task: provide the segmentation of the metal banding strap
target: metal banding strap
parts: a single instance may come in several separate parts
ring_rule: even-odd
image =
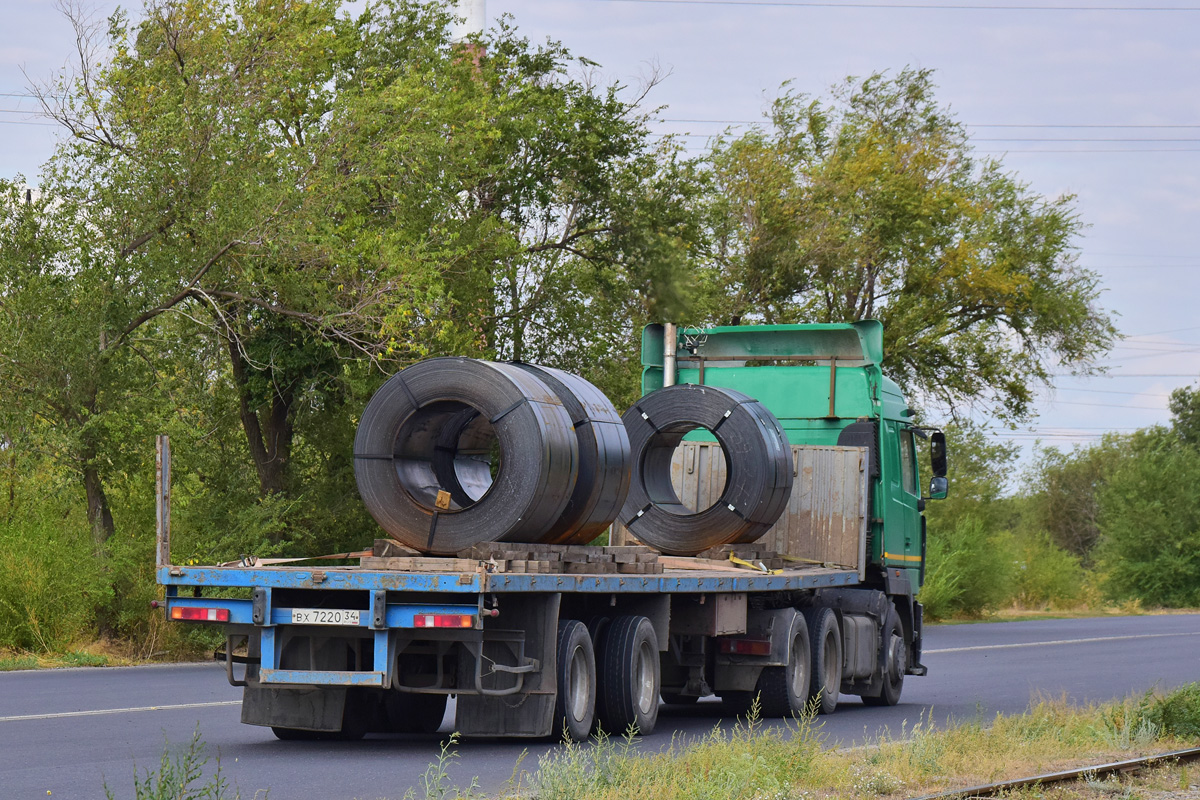
[[[353,457],[356,459],[364,459],[371,460],[369,459],[382,460],[393,460],[396,456],[393,454],[359,454],[355,453]]]
[[[712,432],[716,433],[724,423],[725,421],[729,419],[732,414],[732,409],[726,410],[724,414],[714,427],[712,428]]]
[[[629,521],[625,523],[625,528],[630,528],[635,523],[642,519],[645,514],[652,508],[652,504],[648,504],[638,511]]]
[[[522,398],[501,412],[489,419],[489,422],[494,425],[510,413],[522,405],[529,401],[529,398]]]
[[[439,511],[435,509],[432,514],[429,531],[428,541],[426,547],[428,549],[432,549],[433,544],[436,532],[437,523],[439,515]]]
[[[636,406],[636,409],[642,419],[658,434],[661,430],[645,411],[640,406]]]
[[[397,373],[395,377],[401,388],[414,409],[420,408],[421,404],[416,399],[407,385],[400,373]]]

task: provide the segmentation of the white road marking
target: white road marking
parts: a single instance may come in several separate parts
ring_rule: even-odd
[[[221,701],[167,705],[89,710],[41,714],[23,715],[0,717],[0,722],[8,722],[28,720],[42,720],[113,714],[155,711],[175,710],[224,706],[241,705],[241,699],[232,701]]]
[[[1200,631],[1191,632],[1130,635],[1086,638],[1018,643],[972,646],[966,647],[923,650],[922,655],[941,653],[950,653],[987,650],[1022,648],[1097,642],[1191,636],[1200,636]]]

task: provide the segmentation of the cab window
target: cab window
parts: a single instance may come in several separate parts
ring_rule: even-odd
[[[900,433],[899,439],[900,443],[901,479],[903,489],[910,494],[914,495],[918,494],[915,458],[915,448],[912,430],[905,430]]]

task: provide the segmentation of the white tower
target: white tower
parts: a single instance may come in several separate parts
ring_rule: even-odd
[[[486,0],[456,0],[455,7],[455,15],[465,20],[455,25],[453,29],[453,40],[458,43],[473,34],[479,34],[483,32],[486,24]]]

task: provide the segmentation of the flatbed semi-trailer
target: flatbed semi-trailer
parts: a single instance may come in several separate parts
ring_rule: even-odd
[[[694,557],[664,556],[636,543],[641,513],[619,520],[613,535],[632,544],[598,547],[502,542],[445,558],[390,557],[387,541],[336,566],[244,560],[221,566],[172,565],[169,538],[169,444],[160,442],[158,581],[163,585],[168,619],[223,625],[227,639],[221,653],[230,683],[244,688],[242,722],[270,727],[282,738],[355,738],[369,732],[436,730],[451,695],[457,697],[455,729],[467,736],[561,736],[583,740],[599,725],[610,732],[654,729],[660,700],[684,704],[714,693],[739,708],[759,697],[766,715],[833,711],[841,694],[854,694],[873,704],[898,703],[905,675],[921,675],[921,608],[914,596],[923,575],[924,523],[908,409],[879,370],[881,337],[876,324],[716,329],[690,336],[656,326],[645,336],[646,391],[676,381],[737,387],[747,371],[782,399],[773,410],[791,441],[795,486],[784,518],[755,544],[726,546]],[[672,466],[673,498],[700,508],[719,500],[729,457],[718,458],[720,436],[700,426],[678,446]],[[933,496],[944,495],[944,440],[935,434]],[[828,387],[816,413],[795,406],[811,384]],[[703,356],[707,345],[712,359],[689,371],[675,365]]]

